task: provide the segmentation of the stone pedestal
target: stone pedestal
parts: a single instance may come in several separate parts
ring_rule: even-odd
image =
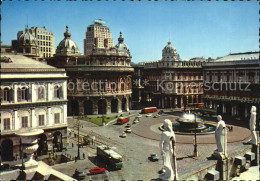
[[[16,135],[21,137],[22,151],[27,154],[29,159],[24,163],[25,169],[33,168],[38,166],[37,160],[36,162],[33,158],[34,152],[36,152],[39,146],[38,145],[38,135],[43,133],[44,131],[41,129],[36,129],[22,128],[24,129],[20,129],[16,134]]]

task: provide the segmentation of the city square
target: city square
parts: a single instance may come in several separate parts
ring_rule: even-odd
[[[258,2],[172,2],[168,1],[148,2],[83,2],[13,2],[1,1],[1,16],[3,27],[1,34],[1,128],[0,150],[1,180],[137,180],[164,181],[171,180],[260,180],[259,168],[260,154],[259,120],[260,112],[260,70],[258,32]]]

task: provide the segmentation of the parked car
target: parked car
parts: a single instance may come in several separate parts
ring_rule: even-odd
[[[137,119],[133,121],[133,124],[135,124],[139,122]]]
[[[149,158],[150,161],[158,161],[159,159],[160,158],[156,155],[158,154],[152,153]]]
[[[157,114],[153,117],[156,118],[161,117],[159,116],[161,115]]]
[[[124,127],[129,128],[131,127],[131,124],[129,123]]]
[[[104,168],[100,167],[96,166],[98,167],[94,167],[94,168],[89,170],[90,174],[96,174],[103,173],[107,170]]]
[[[153,115],[151,114],[147,114],[146,117],[151,117]]]
[[[126,136],[126,132],[123,132],[121,136],[123,138],[127,137]]]
[[[127,128],[125,132],[127,133],[131,133],[132,132],[130,128]]]

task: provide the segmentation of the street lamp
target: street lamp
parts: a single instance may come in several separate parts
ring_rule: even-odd
[[[194,127],[195,126],[194,132],[195,130],[194,139],[194,157],[198,157],[197,144],[197,130],[196,117],[196,113],[194,113],[195,121]]]
[[[104,109],[105,111],[104,106],[104,95],[103,97],[104,92],[101,92],[102,108],[102,125],[105,126],[104,113]]]
[[[81,113],[80,112],[78,118],[77,116],[77,121],[75,125],[73,126],[77,128],[78,134],[78,150],[77,153],[78,151],[77,159],[80,159],[80,151],[79,138],[79,129],[81,125],[80,124],[80,116],[84,115]],[[74,116],[73,119],[74,121]]]

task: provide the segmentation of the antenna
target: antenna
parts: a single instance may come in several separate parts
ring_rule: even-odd
[[[27,28],[28,26],[28,14],[27,16]]]

